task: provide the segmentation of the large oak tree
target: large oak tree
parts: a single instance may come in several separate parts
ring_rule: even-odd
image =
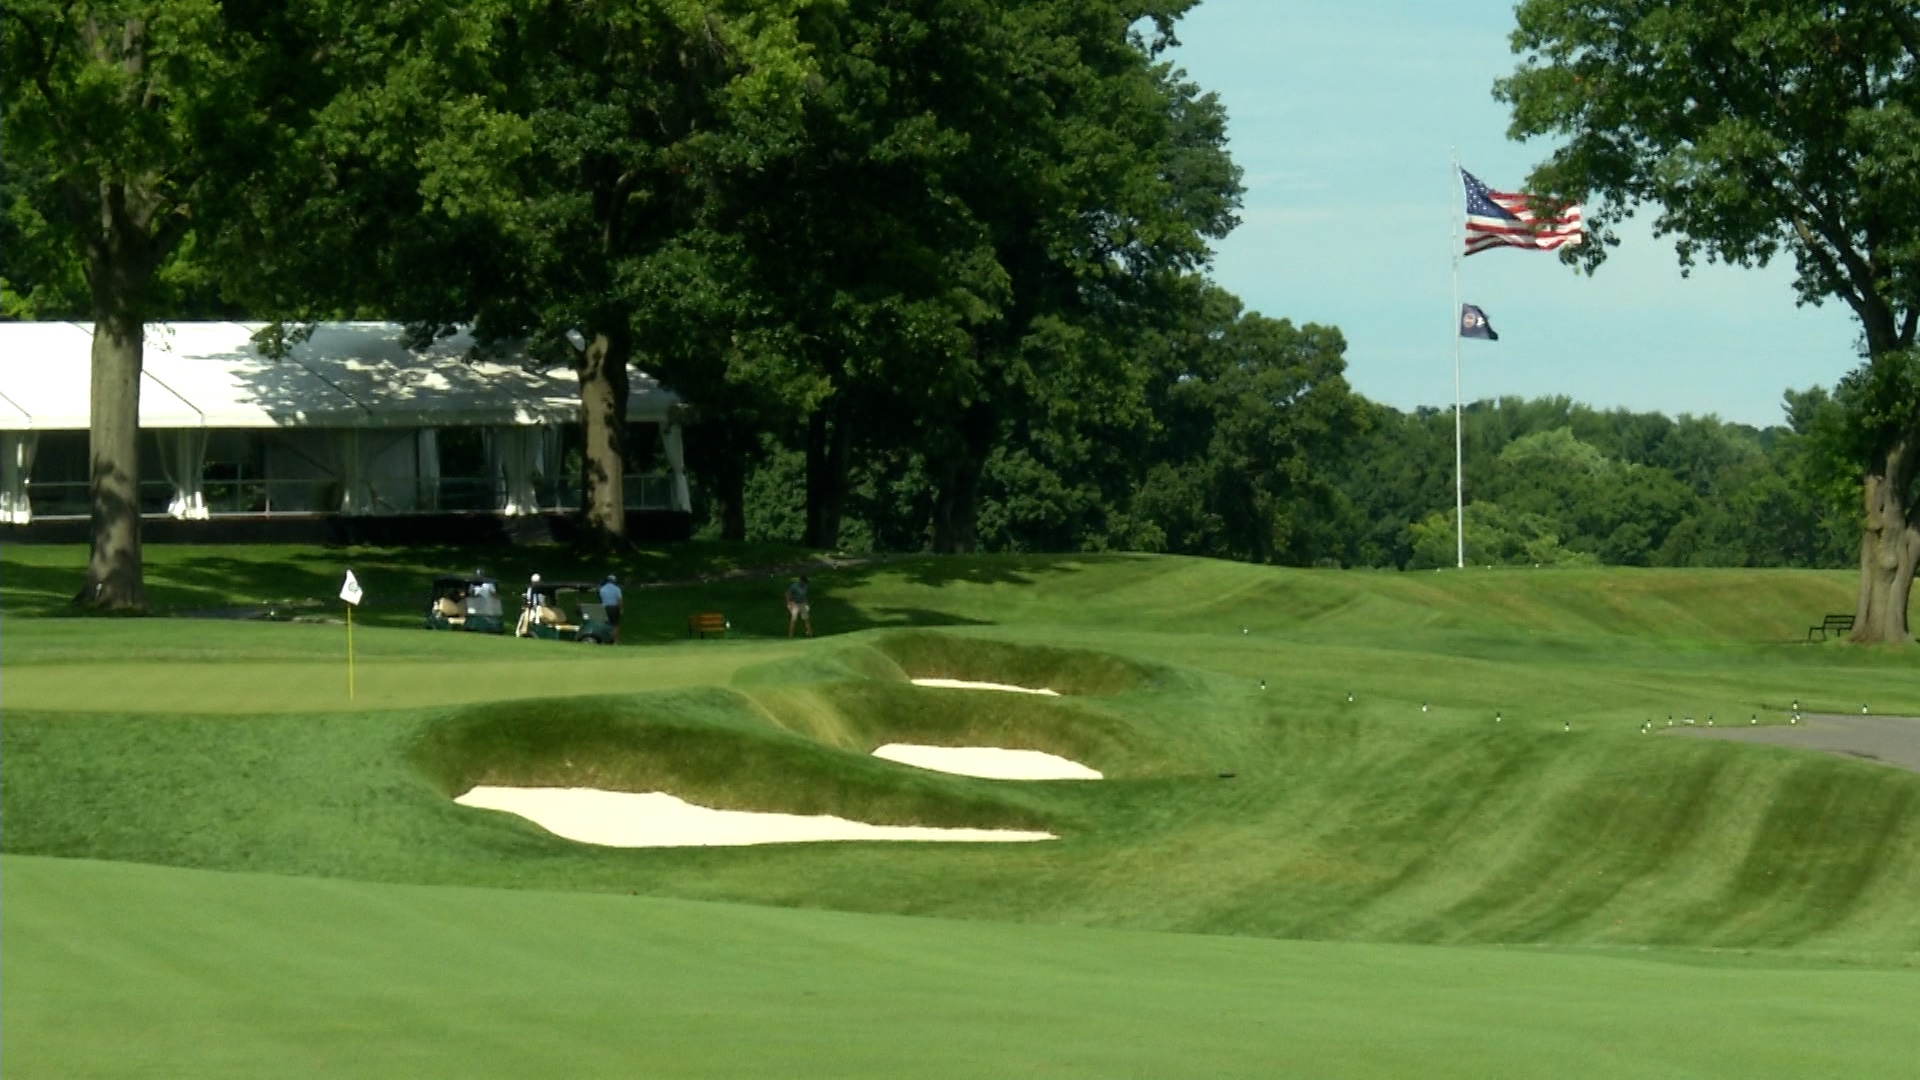
[[[145,323],[175,314],[188,294],[192,312],[230,303],[269,313],[352,310],[356,292],[404,277],[401,272],[356,273],[397,251],[445,253],[445,244],[395,245],[389,237],[417,232],[376,213],[377,229],[357,234],[340,226],[342,193],[367,206],[394,183],[438,206],[448,200],[496,143],[489,114],[467,92],[494,18],[486,3],[451,5],[434,0],[22,0],[0,9],[6,63],[0,67],[8,269],[20,268],[46,304],[78,263],[94,327],[90,408],[91,556],[78,601],[101,609],[138,611],[145,607],[139,525],[139,400]]]
[[[1920,551],[1916,481],[1920,476],[1920,364],[1914,353],[1920,312],[1920,44],[1920,13],[1906,0],[1824,3],[1793,0],[1524,0],[1511,43],[1522,62],[1495,90],[1512,108],[1513,138],[1550,137],[1563,141],[1531,177],[1533,189],[1553,196],[1586,196],[1589,225],[1600,242],[1569,249],[1566,257],[1594,267],[1618,241],[1615,226],[1640,206],[1654,207],[1656,233],[1676,235],[1683,265],[1700,256],[1741,265],[1762,265],[1783,254],[1793,257],[1800,301],[1841,300],[1858,316],[1866,358],[1842,388],[1861,482],[1863,521],[1855,641],[1908,642],[1908,597]]]
[[[796,43],[795,19],[813,6],[810,0],[523,0],[503,32],[500,109],[524,120],[532,142],[496,199],[514,204],[506,240],[489,267],[490,278],[469,290],[484,338],[527,337],[535,355],[568,359],[579,376],[584,441],[582,518],[594,543],[611,543],[624,536],[624,439],[630,375],[646,311],[663,273],[706,271],[674,259],[686,234],[699,228],[718,174],[755,169],[773,145],[788,137],[809,69]]]
[[[764,299],[763,316],[788,334],[795,364],[815,377],[799,439],[806,454],[806,543],[837,544],[850,472],[859,458],[910,447],[933,481],[929,530],[935,551],[966,551],[975,547],[983,470],[1011,431],[1043,428],[1073,443],[1076,429],[1125,430],[1144,412],[1143,377],[1129,343],[1176,305],[1172,295],[1207,258],[1206,241],[1232,226],[1239,176],[1224,152],[1224,116],[1218,104],[1157,59],[1188,0],[851,0],[803,27],[823,84],[804,109],[804,135],[738,198],[742,218],[731,226],[747,247],[745,286]]]
[[[144,334],[156,275],[190,232],[216,186],[257,169],[263,111],[259,107],[262,12],[231,9],[205,0],[137,0],[87,3],[23,0],[0,9],[0,41],[7,59],[0,71],[0,129],[4,134],[10,217],[31,217],[36,228],[15,233],[42,250],[9,256],[55,267],[79,253],[94,327],[90,400],[91,556],[78,601],[106,610],[142,610],[146,606],[139,531],[138,417]]]

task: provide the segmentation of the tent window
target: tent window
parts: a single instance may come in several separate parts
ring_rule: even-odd
[[[35,485],[75,483],[85,485],[88,479],[88,457],[89,435],[86,431],[48,431],[41,433],[33,464],[31,479]]]
[[[443,477],[460,478],[478,478],[486,475],[487,463],[483,432],[480,427],[447,427],[438,429],[437,437],[440,460],[440,472]]]
[[[626,470],[627,474],[644,474],[658,471],[664,467],[661,445],[661,428],[659,424],[650,422],[630,422],[625,431]]]
[[[238,430],[224,430],[210,433],[203,475],[206,504],[217,512],[231,513],[262,512],[269,508],[265,464],[265,439],[262,433]]]

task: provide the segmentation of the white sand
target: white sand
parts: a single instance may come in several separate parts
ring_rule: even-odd
[[[924,769],[974,777],[1017,780],[1043,780],[1062,779],[1095,780],[1104,778],[1100,772],[1063,757],[1039,751],[981,747],[945,747],[895,743],[881,746],[873,752],[874,756]]]
[[[514,813],[563,838],[589,844],[618,847],[737,846],[776,843],[859,840],[991,842],[1021,842],[1056,839],[1051,833],[1005,830],[874,825],[835,817],[720,810],[696,806],[664,793],[629,793],[580,788],[509,788],[481,786],[455,799],[460,805]]]
[[[1055,691],[1050,689],[1021,687],[1007,684],[935,678],[918,678],[910,680],[913,685],[925,687],[959,689],[975,689],[1022,693],[1049,696],[1061,696]]]

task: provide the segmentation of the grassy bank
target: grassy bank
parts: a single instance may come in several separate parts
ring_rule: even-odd
[[[152,1076],[189,1069],[197,1077],[474,1077],[539,1075],[693,1077],[1265,1076],[1909,1076],[1920,980],[1913,971],[1711,954],[1608,954],[1264,941],[790,911],[626,897],[403,887],[6,857],[3,1035],[9,1076]]]
[[[1311,573],[1178,559],[910,560],[819,574],[821,639],[653,643],[606,649],[373,627],[359,631],[358,697],[345,697],[343,627],[202,620],[9,620],[0,842],[8,852],[409,882],[631,892],[841,909],[1250,935],[1368,940],[1920,951],[1920,777],[1844,758],[1642,735],[1669,715],[1782,722],[1789,704],[1920,713],[1920,668],[1904,653],[1789,644],[1773,631],[1827,605],[1843,583],[1833,574],[1713,572],[1419,575]],[[1063,840],[1022,850],[851,845],[723,851],[607,851],[561,841],[520,820],[451,806],[448,796],[479,782],[669,791],[713,806],[864,817],[884,823],[1048,828]],[[1011,784],[930,774],[867,756],[886,741],[1044,749],[1102,769],[1101,784]],[[1063,699],[911,688],[908,674],[1058,683]],[[635,605],[665,612],[766,582],[751,579],[653,589]]]

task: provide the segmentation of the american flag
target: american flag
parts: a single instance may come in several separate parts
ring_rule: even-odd
[[[1472,175],[1462,170],[1466,201],[1466,254],[1470,255],[1496,247],[1509,246],[1530,250],[1553,250],[1562,246],[1580,243],[1583,235],[1582,208],[1577,204],[1565,204],[1552,216],[1535,215],[1529,195],[1493,191]]]

